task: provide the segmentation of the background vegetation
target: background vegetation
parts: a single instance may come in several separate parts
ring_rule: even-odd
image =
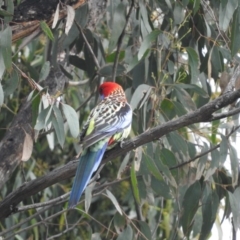
[[[125,0],[103,1],[90,1],[89,6],[83,1],[47,1],[55,7],[38,17],[31,15],[31,19],[25,19],[18,14],[21,7],[42,5],[44,1],[9,1],[0,1],[1,26],[0,31],[0,103],[1,107],[0,122],[1,153],[0,166],[1,171],[0,234],[5,239],[149,239],[209,239],[215,222],[220,238],[222,234],[221,222],[232,221],[232,239],[236,239],[236,232],[240,225],[240,199],[238,151],[236,147],[239,131],[239,106],[236,100],[240,97],[239,84],[240,12],[239,1],[169,0],[163,1]],[[71,160],[80,152],[77,136],[90,111],[98,101],[97,87],[105,80],[115,81],[123,86],[134,111],[130,140],[108,153],[104,160],[106,164],[88,188],[75,210],[67,211],[67,200],[77,163]],[[16,38],[16,27],[28,24],[37,28]],[[103,9],[95,3],[102,3]]]

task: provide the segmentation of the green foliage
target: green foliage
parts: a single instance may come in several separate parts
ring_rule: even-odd
[[[232,63],[239,59],[240,39],[240,6],[238,0],[224,1],[161,1],[151,0],[147,2],[140,0],[134,7],[127,22],[126,18],[131,2],[117,0],[109,1],[106,13],[94,30],[87,29],[89,10],[87,4],[76,10],[75,20],[83,30],[83,35],[74,23],[66,37],[64,33],[64,25],[60,19],[55,29],[51,29],[44,20],[40,24],[44,34],[32,40],[22,49],[23,39],[11,44],[12,30],[9,24],[13,11],[13,1],[9,1],[7,9],[0,9],[0,15],[5,18],[0,30],[0,92],[1,120],[0,138],[4,136],[25,97],[32,105],[32,121],[36,139],[31,160],[22,165],[27,181],[40,177],[72,160],[80,151],[78,140],[79,131],[92,108],[97,104],[98,96],[94,93],[102,78],[111,80],[115,69],[117,82],[122,85],[134,111],[131,136],[132,138],[154,127],[178,118],[197,109],[219,96],[219,76],[224,71],[233,74]],[[100,179],[94,181],[86,190],[80,205],[73,211],[63,211],[67,204],[53,205],[42,212],[41,219],[35,209],[15,213],[0,222],[0,236],[18,239],[43,239],[63,233],[58,239],[177,239],[210,239],[211,231],[215,222],[224,210],[223,221],[229,221],[231,214],[235,229],[239,229],[239,200],[240,196],[238,150],[235,146],[236,138],[232,126],[239,127],[238,114],[233,117],[223,118],[217,121],[190,125],[173,132],[169,132],[160,138],[137,148],[125,156],[121,156],[106,164],[101,172]],[[47,87],[43,86],[43,81],[48,78],[52,65],[57,65],[59,52],[64,51],[66,64],[62,63],[60,68],[71,81],[63,92],[50,95]],[[48,187],[31,198],[26,198],[19,206],[48,201],[71,191],[72,178]],[[1,191],[1,199],[24,184],[25,180],[19,167]],[[22,73],[35,81],[39,88],[34,90]],[[124,36],[118,53],[117,48],[123,29]],[[230,160],[230,169],[226,169],[226,161]],[[219,109],[219,113],[226,112],[228,109]],[[45,53],[44,48],[49,48],[49,54]]]

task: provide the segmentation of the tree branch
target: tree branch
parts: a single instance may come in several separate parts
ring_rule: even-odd
[[[163,136],[171,132],[183,127],[196,123],[211,121],[214,112],[230,104],[240,98],[240,90],[237,90],[233,92],[228,92],[198,109],[185,115],[178,118],[162,124],[145,132],[131,140],[124,143],[122,147],[118,146],[111,150],[106,152],[103,161],[105,163],[113,159],[122,154],[124,154],[140,146],[152,141],[157,140]],[[78,160],[74,160],[37,179],[24,184],[20,187],[7,196],[0,204],[0,219],[5,218],[11,214],[19,203],[23,200],[56,183],[67,179],[73,177],[77,168]]]

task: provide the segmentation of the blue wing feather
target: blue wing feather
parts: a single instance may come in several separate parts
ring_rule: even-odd
[[[98,168],[100,164],[107,146],[107,141],[103,146],[97,150],[96,150],[92,147],[85,150],[81,156],[79,162],[75,177],[73,186],[71,191],[68,208],[74,208],[77,204],[82,194],[90,180],[92,175]]]

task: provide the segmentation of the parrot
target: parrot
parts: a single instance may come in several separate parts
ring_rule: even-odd
[[[75,208],[75,207],[80,199],[82,194],[89,182],[93,174],[98,168],[106,150],[111,149],[126,138],[127,138],[131,130],[132,116],[132,111],[131,107],[128,103],[123,88],[118,84],[114,82],[104,82],[99,86],[100,102],[91,111],[86,122],[83,127],[80,136],[80,142],[82,145],[83,150],[80,156],[78,165],[68,204],[69,209]]]

